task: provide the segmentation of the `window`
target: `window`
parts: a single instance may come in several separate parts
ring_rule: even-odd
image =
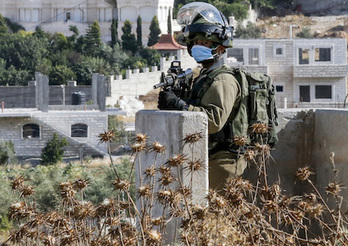
[[[315,88],[315,98],[318,99],[332,99],[332,86],[330,85],[316,85]]]
[[[67,21],[71,20],[71,13],[70,12],[66,12],[66,17],[65,21]]]
[[[285,92],[284,91],[284,86],[282,85],[277,85],[275,86],[276,92],[281,93]]]
[[[23,138],[29,139],[32,138],[40,138],[40,129],[39,125],[35,124],[27,124],[23,126]]]
[[[235,58],[236,62],[242,62],[244,61],[243,56],[243,49],[241,48],[230,48],[232,49],[228,49],[228,58]]]
[[[249,65],[258,65],[259,63],[259,49],[257,48],[249,48]]]
[[[80,124],[75,124],[71,126],[71,137],[85,137],[85,139],[88,135],[87,133],[88,131],[88,126],[86,124],[78,123]]]
[[[283,49],[281,48],[276,48],[275,53],[277,55],[283,55]]]
[[[300,97],[300,102],[310,102],[310,86],[301,86],[299,87]]]
[[[307,48],[303,49],[305,48],[299,48],[299,64],[309,64],[309,49]]]
[[[327,62],[331,61],[331,48],[315,48],[315,62]]]
[[[284,57],[285,55],[285,45],[276,45],[273,47],[273,51],[274,57]]]

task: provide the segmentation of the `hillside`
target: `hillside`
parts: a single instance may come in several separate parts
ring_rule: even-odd
[[[269,18],[259,19],[255,24],[260,27],[262,31],[262,38],[290,38],[291,26],[293,34],[292,37],[296,37],[296,34],[301,31],[305,27],[310,28],[312,33],[316,37],[320,38],[327,37],[336,37],[347,38],[347,33],[343,32],[344,26],[344,21],[346,17],[344,15],[322,16],[315,16],[293,15],[286,15],[288,16],[280,17],[274,16]]]

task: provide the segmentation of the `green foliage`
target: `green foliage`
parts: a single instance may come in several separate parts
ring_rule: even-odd
[[[5,164],[10,160],[12,160],[15,156],[15,152],[14,145],[12,141],[0,141],[0,165],[4,165]]]
[[[137,21],[137,26],[136,30],[137,36],[137,43],[138,47],[141,47],[142,45],[142,20],[140,16],[138,16]]]
[[[150,26],[150,32],[147,45],[148,47],[152,46],[158,42],[160,38],[161,31],[159,26],[159,22],[157,16],[155,15],[152,20]]]
[[[235,32],[235,36],[236,38],[245,39],[253,39],[260,38],[261,36],[261,31],[259,27],[258,27],[254,24],[250,22],[248,22],[246,27],[241,26],[243,25],[238,25],[236,30]]]
[[[168,34],[172,34],[172,22],[171,11],[169,8],[168,12],[167,27],[167,32]]]
[[[143,48],[139,50],[139,53],[142,58],[146,60],[146,64],[151,65],[156,65],[160,64],[160,62],[161,54],[156,50],[147,48]]]
[[[61,139],[59,139],[58,134],[56,133],[55,132],[52,139],[48,141],[46,145],[42,151],[41,158],[41,164],[44,165],[50,165],[55,164],[60,161],[62,161],[62,157],[64,153],[64,149],[63,148],[69,144],[65,138]]]
[[[2,35],[8,33],[8,30],[6,22],[4,17],[0,14],[0,35]]]
[[[111,30],[111,47],[113,47],[117,44],[119,44],[118,35],[118,20],[116,19],[112,19]]]
[[[32,75],[34,75],[37,65],[41,63],[43,59],[47,56],[46,42],[43,40],[41,40],[34,36],[26,33],[17,33],[15,34],[6,34],[0,37],[0,57],[6,61],[6,69],[12,66],[19,70],[26,70],[30,71]]]
[[[50,85],[66,85],[67,83],[67,81],[74,79],[75,75],[75,73],[68,67],[64,65],[57,65],[53,67],[52,68],[49,74]]]
[[[83,50],[83,53],[87,55],[95,56],[99,51],[99,49],[101,46],[101,35],[99,25],[97,21],[94,21],[88,28],[86,36],[84,40],[85,46]]]
[[[122,43],[122,49],[125,51],[129,51],[133,53],[134,54],[137,50],[137,41],[135,36],[136,35],[132,33],[132,25],[130,21],[128,20],[127,19],[124,23],[124,27],[123,25],[122,30],[123,33],[121,37]]]
[[[296,34],[296,37],[301,38],[309,39],[314,38],[314,35],[312,33],[310,28],[308,27],[303,27],[301,31]]]
[[[6,18],[5,19],[6,23],[9,30],[10,31],[13,33],[16,33],[22,30],[23,31],[26,29],[21,25],[15,22],[12,22],[10,19]]]

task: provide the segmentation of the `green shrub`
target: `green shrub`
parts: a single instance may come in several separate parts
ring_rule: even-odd
[[[5,164],[10,160],[10,161],[13,160],[14,156],[15,156],[15,152],[14,145],[12,141],[0,141],[0,165],[4,165]]]
[[[41,158],[41,164],[44,165],[50,165],[58,163],[56,162],[62,161],[62,157],[64,153],[64,149],[63,148],[69,144],[65,138],[61,139],[60,140],[57,133],[55,133],[52,139],[48,141],[45,147],[42,151]]]

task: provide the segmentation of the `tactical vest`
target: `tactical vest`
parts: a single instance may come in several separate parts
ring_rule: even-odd
[[[200,106],[201,99],[213,82],[214,78],[220,74],[224,73],[228,73],[233,75],[239,83],[241,91],[241,98],[237,101],[238,105],[231,113],[224,127],[217,133],[209,135],[209,142],[212,147],[211,152],[215,152],[221,150],[228,150],[232,152],[241,152],[240,146],[235,145],[234,141],[236,137],[247,137],[247,145],[264,144],[268,144],[272,147],[278,141],[275,126],[278,125],[277,118],[277,111],[275,103],[275,92],[271,78],[267,75],[259,73],[250,73],[238,68],[230,68],[226,66],[222,66],[207,73],[203,78],[199,77],[199,80],[194,83],[189,103],[196,106]],[[255,133],[252,128],[255,123],[262,123],[267,126],[268,132],[263,134]]]

